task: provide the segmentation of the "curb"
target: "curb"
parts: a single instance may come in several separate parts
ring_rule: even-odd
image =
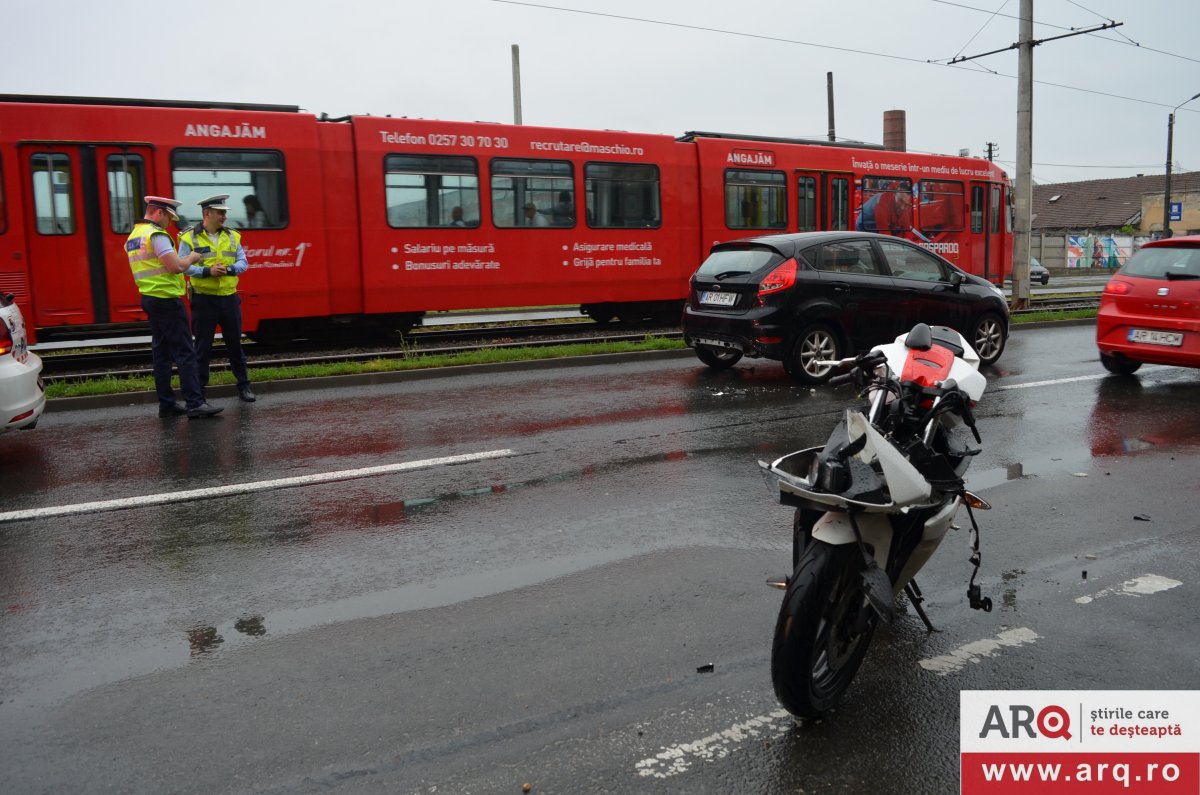
[[[577,367],[597,364],[663,360],[694,356],[690,348],[674,350],[601,354],[488,364],[454,365],[442,367],[399,371],[257,382],[252,385],[258,395],[280,394],[290,392],[398,383],[492,373],[530,371]],[[46,402],[45,413],[138,405],[151,405],[157,402],[156,392],[140,391],[105,395],[51,399]],[[1010,324],[1010,333],[1020,330],[1095,324],[1095,319],[1086,318],[1066,321],[1045,321],[1021,324]],[[218,399],[233,399],[238,396],[234,385],[211,386],[207,391],[209,396]]]

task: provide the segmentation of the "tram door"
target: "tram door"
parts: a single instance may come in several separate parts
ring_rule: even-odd
[[[798,231],[833,230],[847,230],[851,228],[850,199],[853,177],[849,173],[802,171],[798,169],[795,173],[798,202]]]
[[[971,192],[970,207],[970,263],[969,272],[980,275],[999,285],[1011,269],[1011,262],[1004,262],[1006,219],[1003,189],[999,183],[972,182],[970,188]]]
[[[129,232],[144,213],[143,197],[153,185],[152,150],[147,146],[100,143],[79,144],[29,143],[20,146],[27,209],[26,228],[35,320],[37,327],[130,323],[144,320],[139,295],[132,281],[124,244]]]

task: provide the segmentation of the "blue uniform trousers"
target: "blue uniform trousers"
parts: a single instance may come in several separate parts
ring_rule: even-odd
[[[195,353],[188,323],[187,311],[182,298],[161,298],[143,295],[140,303],[149,318],[152,337],[152,358],[157,397],[161,408],[174,408],[175,396],[171,383],[172,363],[178,368],[182,393],[188,408],[193,408],[202,404],[204,400],[197,374]]]
[[[197,370],[202,395],[208,383],[212,350],[216,328],[220,326],[226,348],[229,354],[230,369],[236,379],[238,390],[249,388],[250,384],[247,369],[247,359],[241,343],[242,327],[241,299],[239,295],[217,296],[194,292],[191,299],[192,327],[196,342]]]

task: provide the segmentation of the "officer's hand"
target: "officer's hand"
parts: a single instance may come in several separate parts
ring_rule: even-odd
[[[217,265],[212,267],[211,271],[213,276],[223,276],[227,274],[227,268],[223,265]]]
[[[203,260],[204,256],[203,254],[199,252],[194,251],[188,255],[188,259],[187,264],[190,265],[194,264]]]

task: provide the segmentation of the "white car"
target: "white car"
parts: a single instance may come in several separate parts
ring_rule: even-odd
[[[38,356],[28,350],[27,336],[23,317],[11,294],[0,296],[0,433],[13,429],[31,429],[36,425],[44,410],[46,398],[41,377],[42,363]]]

